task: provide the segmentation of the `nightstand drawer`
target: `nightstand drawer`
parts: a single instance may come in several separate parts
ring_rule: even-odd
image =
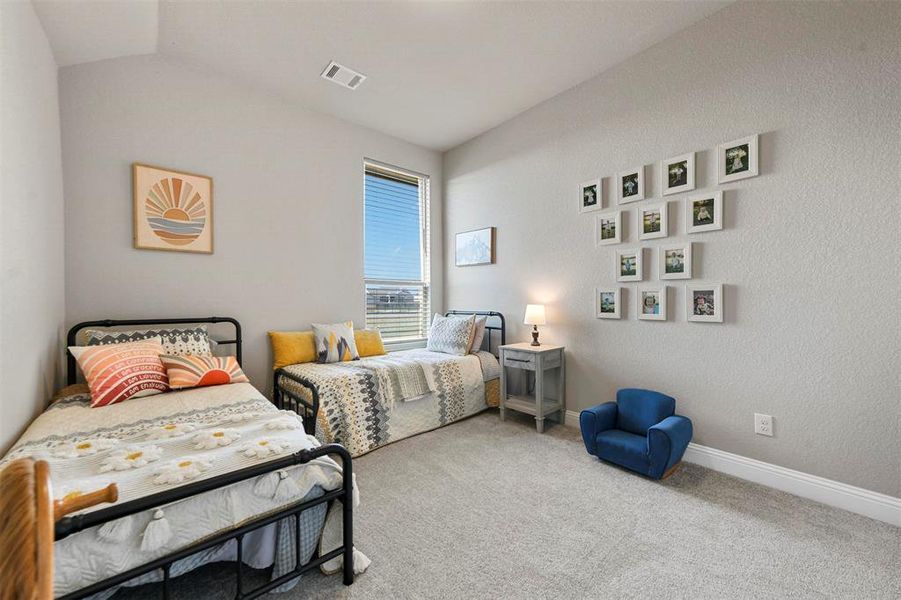
[[[506,350],[504,353],[504,366],[535,371],[535,355],[531,353]]]

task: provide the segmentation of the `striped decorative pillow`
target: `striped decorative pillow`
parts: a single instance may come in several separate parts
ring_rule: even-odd
[[[159,357],[167,372],[171,389],[179,389],[235,383],[244,383],[249,381],[234,356],[221,357],[207,356],[186,356],[164,355]]]
[[[168,381],[165,370],[160,360],[163,349],[160,338],[156,337],[140,341],[104,346],[78,346],[69,348],[84,374],[91,393],[91,407],[101,407],[124,401],[130,398],[151,395],[169,391]]]

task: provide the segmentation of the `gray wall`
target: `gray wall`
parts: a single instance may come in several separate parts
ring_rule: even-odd
[[[266,330],[306,328],[311,323],[364,318],[362,267],[362,161],[365,156],[432,176],[433,280],[437,310],[442,297],[441,154],[296,106],[297,105],[213,74],[149,56],[110,60],[60,69],[60,82],[66,203],[67,322],[106,317],[136,317],[200,315],[234,315],[245,327],[245,369],[254,384],[264,391],[270,384],[271,357]],[[214,255],[136,250],[132,246],[132,200],[130,163],[140,162],[212,176],[214,183]]]
[[[64,235],[57,68],[46,37],[30,3],[4,3],[0,4],[1,39],[0,54],[0,177],[0,281],[0,419],[0,453],[4,452],[50,397],[57,382],[61,353],[59,338],[64,316]]]
[[[567,346],[567,407],[576,411],[613,398],[619,387],[640,386],[664,391],[678,398],[677,410],[693,418],[698,443],[896,496],[900,496],[899,374],[899,191],[901,187],[901,4],[736,3],[621,65],[538,106],[445,155],[446,306],[498,309],[513,323],[512,340],[528,338],[521,322],[526,302],[547,302],[550,317],[541,337]],[[615,285],[614,249],[639,245],[632,220],[625,245],[594,247],[594,217],[577,213],[576,188],[581,181],[698,150],[698,189],[716,188],[714,149],[718,143],[761,132],[761,176],[725,186],[725,231],[694,235],[696,280],[725,283],[726,323],[688,323],[684,317],[684,281],[670,282],[669,322],[637,322],[633,306],[636,284],[626,284],[627,316],[621,321],[595,320],[592,296],[595,285]],[[496,266],[454,268],[453,233],[489,225],[499,228]],[[639,244],[647,248],[686,238],[681,210],[683,194],[670,199],[671,237]],[[766,439],[753,433],[753,412],[773,414],[775,437]],[[655,182],[650,198],[660,198]]]

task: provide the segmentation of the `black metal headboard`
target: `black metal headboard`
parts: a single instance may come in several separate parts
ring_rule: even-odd
[[[71,385],[77,382],[78,369],[75,359],[69,351],[68,346],[77,346],[77,334],[83,329],[93,327],[103,327],[163,325],[176,325],[214,323],[229,323],[233,325],[235,333],[233,339],[221,340],[216,340],[216,344],[234,344],[236,348],[235,356],[240,365],[242,361],[242,340],[241,325],[234,317],[212,317],[190,318],[158,319],[122,320],[111,319],[81,322],[69,329],[67,336],[67,384]]]
[[[491,311],[450,310],[444,316],[455,315],[471,315],[484,316],[488,317],[486,324],[486,334],[482,342],[482,346],[485,351],[491,352],[491,348],[492,332],[499,332],[500,342],[498,345],[504,345],[506,342],[505,319],[501,312]],[[492,323],[492,318],[497,319]]]

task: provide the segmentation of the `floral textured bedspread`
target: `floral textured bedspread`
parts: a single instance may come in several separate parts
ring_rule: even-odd
[[[319,390],[320,408],[317,418],[316,438],[325,443],[337,442],[345,446],[353,456],[358,456],[391,442],[440,427],[476,413],[487,408],[484,382],[496,379],[500,375],[497,359],[488,352],[459,356],[417,349],[390,353],[386,356],[367,358],[356,361],[326,364],[306,363],[285,367],[285,371],[311,381]],[[283,388],[308,397],[306,389],[284,378]],[[426,393],[417,395],[403,390],[424,388]],[[421,382],[413,369],[419,369],[422,374]]]
[[[90,408],[87,395],[67,397],[56,402],[34,422],[0,463],[26,456],[49,461],[55,499],[100,489],[112,482],[118,484],[120,503],[167,490],[188,482],[236,470],[321,444],[306,434],[296,413],[278,410],[249,384],[233,384],[168,393],[135,399],[102,408]],[[55,543],[55,595],[65,594],[170,553],[203,538],[302,499],[342,485],[341,465],[326,456],[310,463],[275,472],[74,534]],[[272,528],[268,539],[259,535],[257,541],[269,547],[250,549],[244,559],[258,568],[276,563],[275,576],[294,566],[294,544],[279,538],[295,527]],[[302,561],[307,561],[315,548],[325,517],[325,504],[307,511]],[[369,561],[359,554],[358,567]],[[223,558],[210,553],[209,560]]]

